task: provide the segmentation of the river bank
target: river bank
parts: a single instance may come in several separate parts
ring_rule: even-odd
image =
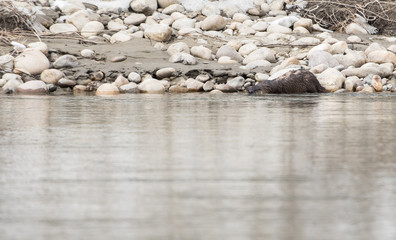
[[[40,22],[45,29],[40,35],[41,42],[37,42],[38,38],[29,34],[12,39],[22,45],[2,44],[0,48],[0,85],[4,93],[45,94],[92,92],[101,95],[125,93],[162,93],[167,92],[178,93],[203,91],[212,93],[233,92],[245,92],[246,88],[265,80],[272,80],[291,70],[304,68],[315,74],[322,86],[331,92],[360,92],[364,93],[385,92],[394,92],[396,84],[394,65],[396,61],[396,41],[394,37],[364,34],[364,28],[356,24],[345,33],[334,33],[313,23],[311,19],[305,18],[290,10],[302,1],[256,1],[254,7],[243,10],[236,6],[222,9],[217,5],[208,5],[199,11],[187,11],[184,6],[173,1],[155,3],[152,7],[150,1],[132,1],[131,8],[122,10],[100,9],[91,4],[83,4],[76,0],[74,5],[66,5],[54,7],[43,1],[36,2],[35,7],[41,9]],[[34,5],[22,5],[25,10]],[[137,7],[136,2],[143,4]]]

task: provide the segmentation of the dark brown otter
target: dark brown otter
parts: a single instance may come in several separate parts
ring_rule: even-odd
[[[269,93],[280,94],[285,94],[308,93],[326,93],[328,92],[325,88],[321,86],[314,74],[307,70],[294,70],[290,71],[283,75],[273,80],[266,80],[258,84],[247,89],[250,94],[265,94]]]

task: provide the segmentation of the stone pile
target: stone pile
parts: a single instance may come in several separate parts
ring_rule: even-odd
[[[167,92],[177,93],[202,91],[215,93],[244,91],[248,87],[265,80],[272,80],[291,70],[306,69],[315,74],[322,86],[331,92],[370,92],[395,91],[396,80],[394,67],[396,63],[396,45],[385,46],[374,42],[361,49],[354,48],[366,44],[359,36],[352,35],[345,39],[337,39],[337,35],[313,23],[311,19],[303,18],[289,10],[296,6],[304,6],[304,1],[274,0],[254,0],[255,5],[246,11],[232,6],[222,9],[215,5],[207,5],[200,11],[194,12],[186,11],[183,5],[176,0],[132,0],[129,10],[97,9],[92,5],[75,0],[53,9],[46,0],[35,2],[40,9],[37,20],[52,34],[77,34],[90,41],[105,40],[112,44],[129,41],[138,38],[144,38],[154,42],[153,47],[166,51],[169,55],[169,67],[158,69],[151,73],[120,72],[116,79],[107,78],[99,69],[90,69],[90,79],[80,81],[67,74],[67,69],[79,66],[79,58],[95,59],[95,52],[91,49],[82,49],[80,57],[67,54],[52,59],[45,42],[36,42],[28,44],[25,49],[0,56],[0,87],[7,93],[46,94],[57,89],[72,89],[76,92],[95,91],[97,95],[112,95],[122,93],[162,93]],[[191,76],[175,70],[175,64],[195,65],[202,62],[214,62],[240,68],[244,74],[219,78],[210,73],[197,69],[198,74]],[[353,34],[361,34],[350,27],[347,32]],[[195,44],[187,44],[186,39],[192,39]],[[220,46],[210,44],[214,42],[223,42]],[[34,5],[23,5],[28,8]],[[124,61],[119,59],[112,62]],[[389,42],[395,39],[388,38]]]

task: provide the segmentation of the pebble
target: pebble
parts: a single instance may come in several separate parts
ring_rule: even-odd
[[[137,26],[144,22],[146,22],[145,21],[147,17],[143,14],[135,13],[133,13],[124,19],[124,24],[129,25],[133,25]]]
[[[321,73],[316,75],[317,78],[320,83],[324,88],[330,92],[334,92],[341,88],[345,80],[345,76],[340,72],[337,70],[333,68],[329,68],[327,69]]]
[[[141,82],[141,77],[138,73],[134,72],[131,72],[130,74],[129,72],[128,79],[130,82],[139,83]]]
[[[82,57],[87,58],[94,58],[95,56],[95,52],[93,50],[89,49],[82,49],[80,53]]]
[[[51,26],[49,30],[53,33],[56,34],[69,34],[78,32],[78,30],[74,25],[67,23],[57,23],[52,25]]]
[[[129,82],[130,81],[126,78],[121,75],[123,74],[119,74],[115,81],[114,80],[114,85],[119,88],[124,85],[128,84]]]
[[[184,42],[178,42],[171,44],[167,49],[167,53],[172,56],[173,55],[177,53],[185,53],[189,54],[190,52],[189,46]]]
[[[113,62],[121,62],[126,60],[127,58],[128,57],[124,55],[120,55],[118,56],[114,56],[110,58],[110,61]]]
[[[226,22],[224,18],[222,16],[218,15],[211,15],[207,17],[206,17],[204,21],[202,21],[201,25],[201,29],[205,31],[216,31],[221,30],[226,26]]]
[[[62,88],[73,87],[77,84],[76,81],[66,78],[62,78],[58,80],[57,85]]]
[[[206,81],[203,86],[203,90],[206,92],[212,91],[214,88],[214,82],[212,81]]]
[[[156,71],[155,75],[160,79],[166,78],[170,78],[172,76],[176,73],[176,70],[174,68],[170,67],[166,68],[159,69],[158,71]]]
[[[187,93],[189,90],[185,87],[183,87],[175,85],[176,86],[172,86],[169,88],[169,92],[172,93]]]
[[[197,80],[190,78],[188,79],[187,79],[185,83],[187,88],[189,92],[195,92],[199,91],[203,89],[204,83],[201,82]]]

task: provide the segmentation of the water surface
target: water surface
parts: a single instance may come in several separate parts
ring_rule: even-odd
[[[0,239],[96,239],[126,239],[159,240],[170,239],[193,240],[308,239],[368,239],[396,240],[396,95],[269,95],[265,96],[190,94],[166,95],[122,95],[114,97],[62,96],[0,96]]]

